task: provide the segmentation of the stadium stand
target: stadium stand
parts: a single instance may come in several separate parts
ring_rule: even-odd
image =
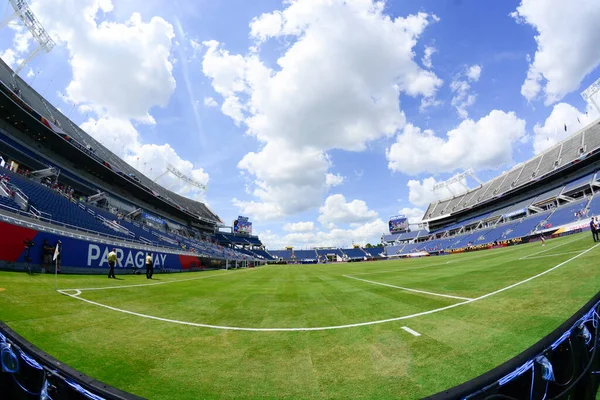
[[[264,262],[276,259],[264,247],[258,237],[215,233],[222,222],[205,204],[186,198],[168,190],[140,173],[85,132],[29,86],[4,63],[0,60],[0,94],[5,104],[0,110],[0,152],[10,169],[0,170],[0,176],[6,177],[0,185],[0,216],[4,221],[32,226],[39,230],[57,235],[63,234],[87,240],[90,246],[97,246],[94,241],[121,246],[125,243],[132,249],[153,249],[171,254],[190,254],[196,257],[225,261],[242,260],[256,262]],[[207,260],[198,262],[180,258],[171,264],[193,266],[211,262]]]

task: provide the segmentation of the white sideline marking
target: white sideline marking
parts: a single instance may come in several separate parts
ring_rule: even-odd
[[[531,256],[519,258],[519,260],[529,260],[543,258],[559,256],[571,254],[576,254],[580,252],[581,251],[572,251],[570,252],[559,253],[553,254],[548,254],[537,256]]]
[[[519,258],[519,260],[529,259],[529,258],[546,252],[554,249],[574,242],[580,240],[584,238],[584,236],[582,236],[577,238],[558,245],[553,246],[545,249]]]
[[[400,328],[411,334],[414,336],[421,336],[421,334],[405,326],[404,326]]]
[[[154,320],[190,326],[227,330],[242,331],[273,332],[306,331],[319,331],[349,328],[373,325],[403,320],[431,314],[443,311],[478,301],[510,289],[537,278],[565,265],[599,246],[599,243],[571,258],[543,272],[524,280],[474,299],[461,302],[451,305],[427,311],[399,317],[344,325],[315,327],[287,328],[264,328],[238,327],[214,325],[205,324],[169,319],[143,314],[121,309],[92,301],[70,294],[66,293],[62,290],[57,290],[62,294],[97,306],[124,313]]]
[[[136,287],[140,287],[158,285],[171,283],[175,283],[211,278],[218,277],[235,273],[240,271],[232,271],[219,274],[197,277],[184,279],[156,282],[151,283],[130,285],[114,286],[101,287],[89,288],[67,289],[61,289],[67,291],[71,290],[82,291],[101,290],[110,289],[116,289]]]
[[[449,295],[436,293],[420,290],[403,287],[393,285],[374,281],[358,278],[348,275],[343,275],[344,277],[373,284],[394,288],[412,292],[421,293],[436,296],[449,298],[461,300],[474,300],[471,298],[469,298]]]

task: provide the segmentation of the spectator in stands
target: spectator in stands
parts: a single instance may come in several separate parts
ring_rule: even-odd
[[[109,268],[108,278],[114,278],[116,279],[114,271],[115,265],[117,261],[117,257],[116,250],[114,247],[108,254],[107,258],[110,270]]]
[[[152,279],[153,271],[153,264],[152,253],[148,252],[146,258],[146,275],[147,279]]]
[[[42,254],[42,273],[46,273],[46,270],[51,271],[52,257],[54,252],[54,248],[49,244],[48,239],[45,239],[43,243]]]
[[[594,218],[591,218],[590,224],[590,228],[592,233],[594,242],[597,242],[598,240],[598,235],[597,226],[594,220]]]

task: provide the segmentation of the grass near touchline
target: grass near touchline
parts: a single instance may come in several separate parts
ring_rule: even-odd
[[[237,332],[171,324],[116,312],[55,293],[53,276],[0,272],[0,317],[21,335],[60,360],[104,382],[151,399],[189,398],[418,398],[453,386],[489,370],[524,350],[561,324],[598,291],[600,281],[596,260],[600,255],[600,246],[559,268],[531,281],[479,301],[429,315],[377,325],[316,332]],[[544,248],[539,243],[496,250],[422,259],[336,265],[273,266],[252,270],[203,272],[192,274],[156,275],[160,282],[201,277],[180,283],[82,292],[81,297],[114,307],[160,317],[200,323],[246,327],[313,327],[349,324],[398,317],[442,307],[462,301],[401,290],[346,278],[341,275],[443,294],[475,298],[536,275],[572,257],[593,245],[588,233],[549,241]],[[127,285],[148,283],[144,276],[124,276],[122,281],[109,280],[104,276],[59,276],[60,289]],[[422,334],[417,338],[400,329],[404,325]],[[542,251],[551,257],[518,259]]]

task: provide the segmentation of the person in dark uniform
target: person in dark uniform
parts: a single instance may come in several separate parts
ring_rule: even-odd
[[[153,271],[153,266],[152,253],[148,252],[146,258],[146,275],[147,279],[152,279]]]
[[[594,220],[594,218],[592,218],[590,222],[590,226],[593,237],[594,242],[596,242],[599,240],[598,235],[598,230]]]
[[[48,239],[45,239],[43,243],[43,248],[42,267],[42,271],[43,273],[47,272],[51,272],[51,268],[53,255],[54,251],[54,247],[49,244]]]

